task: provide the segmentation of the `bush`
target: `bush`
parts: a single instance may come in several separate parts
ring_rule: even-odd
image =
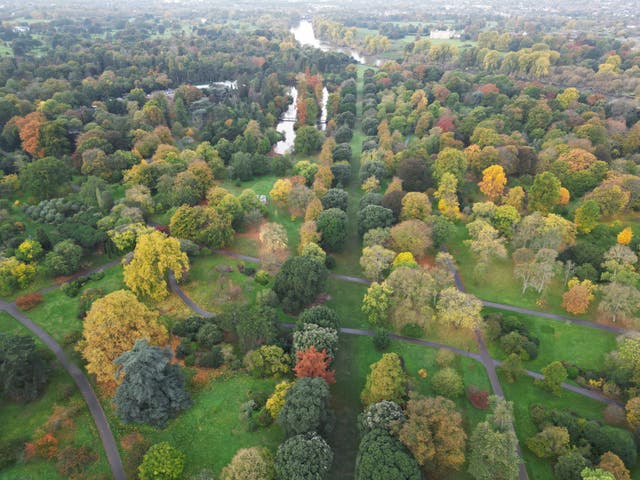
[[[20,439],[4,440],[0,440],[0,471],[13,465],[20,459],[24,446],[27,441],[26,439]]]
[[[192,341],[195,341],[198,333],[201,328],[205,325],[206,321],[203,317],[189,317],[186,319],[177,323],[173,326],[172,333],[177,336],[186,338]]]
[[[68,478],[72,478],[76,475],[81,474],[88,466],[97,461],[98,455],[89,448],[85,446],[77,446],[69,445],[59,452],[57,459],[57,469],[61,475]]]
[[[431,380],[432,387],[437,394],[450,398],[460,397],[464,391],[464,386],[462,378],[453,368],[447,367],[440,370],[434,374]]]
[[[389,332],[383,328],[377,328],[374,335],[372,339],[374,347],[377,351],[385,351],[389,346],[391,341],[389,336]]]
[[[102,280],[105,276],[105,275],[104,271],[100,270],[92,273],[87,277],[89,281],[97,281]]]
[[[260,285],[267,285],[269,282],[271,277],[270,277],[269,273],[263,270],[259,270],[255,273],[254,280]]]
[[[476,408],[482,410],[486,410],[488,407],[488,391],[484,390],[479,390],[476,386],[472,385],[466,389],[467,396],[471,404]]]
[[[167,442],[162,442],[152,446],[144,456],[143,461],[139,468],[139,476],[140,480],[178,480],[182,475],[185,464],[186,455],[173,447]]]
[[[224,361],[224,357],[221,348],[218,346],[211,348],[211,351],[203,353],[197,355],[195,363],[196,366],[204,368],[217,368],[222,365]]]
[[[330,166],[331,171],[334,176],[332,184],[332,187],[340,187],[345,188],[350,183],[351,175],[351,165],[346,162],[342,163],[336,163]]]
[[[437,353],[435,359],[436,363],[440,368],[451,367],[456,359],[456,354],[449,350],[444,348],[440,348]]]
[[[406,419],[401,407],[393,401],[384,400],[370,405],[358,417],[358,423],[361,434],[364,434],[372,430],[379,428],[389,431],[403,423]]]
[[[295,436],[282,443],[278,448],[275,463],[278,478],[290,480],[323,480],[327,478],[329,470],[333,461],[333,453],[330,446],[316,432]]]
[[[337,313],[332,309],[323,305],[318,305],[304,310],[300,315],[297,322],[297,329],[302,330],[305,324],[314,324],[323,327],[338,330],[340,322]]]
[[[209,349],[223,340],[223,333],[219,326],[213,323],[207,323],[201,327],[197,334],[196,339],[200,346],[206,349]]]
[[[175,355],[177,359],[183,359],[189,355],[190,355],[192,351],[192,347],[190,339],[183,339],[178,345],[175,350]]]
[[[18,297],[15,302],[18,308],[23,311],[27,311],[37,306],[42,303],[43,299],[42,294],[38,293],[31,293]]]
[[[420,338],[424,333],[423,329],[420,325],[413,323],[408,323],[403,326],[401,332],[403,336],[415,338]]]
[[[346,212],[348,205],[348,194],[345,190],[338,188],[331,188],[322,196],[321,200],[324,210],[327,210],[331,208],[337,208]]]
[[[283,429],[287,437],[312,432],[326,433],[331,431],[333,418],[329,408],[330,392],[326,381],[319,377],[304,377],[297,380],[289,390],[285,398],[285,403],[278,415],[277,422]]]

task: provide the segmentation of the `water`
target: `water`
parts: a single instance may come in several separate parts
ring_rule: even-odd
[[[294,129],[295,121],[297,117],[297,99],[298,95],[297,88],[293,87],[288,89],[288,94],[293,98],[293,102],[287,108],[276,128],[277,131],[284,134],[284,140],[278,141],[274,147],[274,153],[282,155],[291,151],[293,147],[296,134]],[[323,113],[326,108],[325,104],[323,107]]]
[[[298,25],[298,26],[291,28],[290,32],[294,35],[295,39],[303,46],[309,46],[320,49],[325,52],[332,50],[348,54],[359,63],[363,65],[366,61],[366,58],[359,53],[358,51],[334,46],[322,41],[315,36],[312,23],[307,20],[301,20]]]
[[[322,93],[322,97],[321,108],[320,127],[323,131],[326,130],[326,127],[328,115],[328,111],[327,106],[329,94],[327,89],[328,88],[324,87]]]

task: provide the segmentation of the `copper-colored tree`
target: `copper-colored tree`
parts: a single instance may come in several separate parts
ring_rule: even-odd
[[[329,370],[332,358],[328,357],[324,348],[322,351],[317,351],[313,345],[308,349],[301,352],[297,352],[297,360],[294,369],[298,378],[305,377],[321,377],[329,384],[335,383],[335,370]]]

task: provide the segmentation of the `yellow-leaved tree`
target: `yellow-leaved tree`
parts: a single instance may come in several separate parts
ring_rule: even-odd
[[[624,229],[618,234],[617,239],[617,243],[621,245],[629,245],[633,237],[633,233],[631,227],[627,227]]]
[[[130,263],[124,266],[124,282],[136,295],[149,298],[158,301],[168,296],[166,279],[167,271],[172,270],[176,278],[180,279],[189,269],[189,261],[186,253],[181,251],[179,241],[158,231],[140,236],[134,251],[133,258]]]
[[[483,176],[482,180],[478,183],[481,192],[493,200],[501,195],[507,182],[506,176],[503,167],[500,165],[492,165],[482,171]]]
[[[155,345],[164,345],[168,340],[166,327],[158,322],[158,313],[150,310],[136,298],[132,292],[125,290],[117,290],[94,302],[85,319],[83,330],[83,338],[77,348],[87,362],[87,372],[96,375],[98,382],[113,386],[115,382],[116,365],[112,362],[121,354],[130,350],[138,339],[148,339],[149,343]]]

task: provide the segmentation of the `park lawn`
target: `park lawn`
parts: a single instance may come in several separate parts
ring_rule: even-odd
[[[91,479],[108,475],[109,469],[95,425],[81,396],[70,376],[54,361],[54,366],[49,382],[43,395],[34,401],[26,404],[21,404],[0,400],[0,424],[2,428],[1,440],[8,441],[19,439],[23,441],[32,441],[36,436],[36,431],[44,425],[56,406],[78,409],[72,416],[73,423],[64,427],[54,434],[60,439],[61,448],[68,445],[87,446],[97,454],[98,460],[84,471]],[[19,480],[31,478],[63,479],[56,469],[55,462],[38,459],[21,461],[1,472],[1,478],[8,480]],[[0,312],[0,332],[23,335],[31,335],[27,329],[5,312]],[[36,339],[37,344],[42,345],[40,341]]]
[[[524,362],[524,366],[530,370],[539,371],[553,361],[569,361],[584,369],[601,370],[604,366],[604,356],[616,348],[616,335],[605,331],[590,328],[566,322],[557,321],[545,318],[509,312],[503,312],[505,316],[515,317],[524,323],[532,334],[540,338],[539,354],[536,359]],[[493,342],[490,346],[491,356],[502,361],[506,356],[497,342]],[[497,310],[487,308],[484,312],[491,313],[497,312]]]
[[[332,386],[332,403],[337,419],[334,430],[329,436],[329,440],[334,450],[334,463],[329,476],[333,479],[352,479],[355,465],[359,441],[357,418],[364,408],[360,400],[360,394],[365,384],[370,365],[382,358],[382,353],[375,350],[371,338],[367,337],[340,334],[339,348],[334,366],[336,371],[336,384]],[[393,341],[386,352],[396,352],[404,359],[407,372],[410,378],[411,389],[424,395],[433,395],[429,380],[420,378],[417,371],[421,368],[425,368],[430,376],[438,370],[435,364],[436,350],[423,346]],[[469,359],[456,357],[456,369],[463,374],[465,386],[473,384],[483,389],[490,389],[489,381],[481,364]],[[485,412],[474,409],[464,396],[455,401],[462,412],[466,431],[469,435],[476,424],[484,419]],[[454,473],[447,478],[462,479],[470,478],[463,467],[461,472]]]
[[[500,376],[506,398],[514,403],[515,428],[522,450],[529,477],[538,480],[553,480],[554,476],[549,463],[535,456],[526,446],[526,439],[536,434],[537,430],[530,417],[529,409],[530,405],[541,404],[548,408],[555,408],[576,413],[585,418],[590,419],[602,420],[602,415],[605,405],[569,391],[563,390],[562,397],[556,397],[535,386],[532,379],[528,377],[521,378],[513,384],[506,383],[504,377]],[[636,467],[632,473],[632,478],[639,478],[640,468]]]
[[[238,271],[238,265],[243,263],[248,267],[257,268],[258,264],[243,261],[221,255],[214,254],[209,256],[196,258],[191,264],[188,280],[181,284],[182,289],[193,301],[206,310],[219,313],[224,305],[230,302],[246,303],[254,303],[258,290],[266,288],[256,283],[252,277],[243,274]],[[233,272],[222,272],[218,270],[225,266],[233,268]]]
[[[212,380],[201,390],[192,395],[194,405],[174,419],[170,421],[165,429],[161,430],[142,425],[123,425],[110,411],[111,423],[117,436],[121,438],[128,433],[139,432],[152,444],[166,441],[187,455],[183,478],[190,478],[204,469],[212,469],[217,479],[221,470],[232,458],[239,449],[255,446],[265,446],[275,453],[276,448],[283,440],[281,429],[275,424],[252,432],[248,431],[246,425],[239,418],[241,404],[249,400],[247,392],[254,391],[272,392],[278,380],[272,379],[255,379],[245,374],[222,373],[222,375]]]
[[[491,262],[482,278],[478,279],[473,272],[476,262],[473,255],[464,243],[468,236],[465,225],[457,224],[455,234],[447,244],[450,252],[454,257],[466,290],[484,300],[507,304],[542,311],[571,316],[585,320],[594,320],[596,310],[595,301],[587,312],[581,315],[570,315],[561,307],[562,295],[566,289],[558,275],[553,279],[541,295],[532,289],[522,294],[521,282],[514,277],[512,261],[508,259],[498,259]]]

